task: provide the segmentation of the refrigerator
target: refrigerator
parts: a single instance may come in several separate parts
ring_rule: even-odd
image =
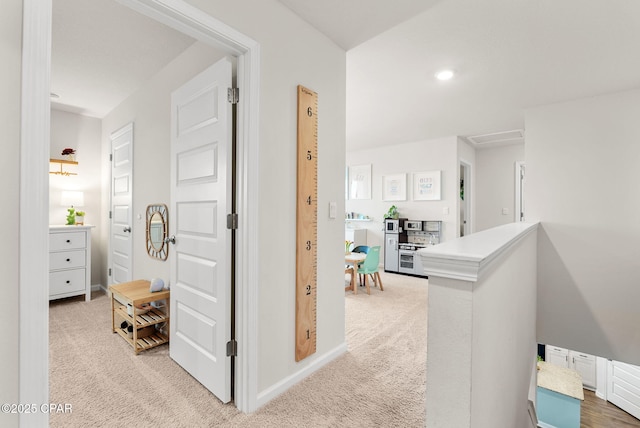
[[[385,228],[384,226],[385,238],[384,265],[384,270],[387,272],[399,272],[399,243],[407,242],[407,233],[403,228],[406,218],[401,218],[397,219],[385,219]]]

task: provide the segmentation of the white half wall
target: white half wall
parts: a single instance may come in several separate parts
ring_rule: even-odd
[[[640,239],[640,199],[638,195],[638,163],[640,159],[640,89],[530,109],[526,114],[527,139],[525,149],[527,168],[527,185],[525,200],[528,220],[537,220],[541,222],[538,252],[538,342],[547,343],[637,365],[640,361],[640,312],[637,307],[640,300],[640,262],[638,246]]]
[[[536,322],[536,274],[537,224],[513,223],[473,234],[418,251],[429,281],[426,405],[426,423],[429,428],[468,427],[481,428],[529,426],[528,400],[535,400],[536,372],[535,368],[536,352],[535,332]]]

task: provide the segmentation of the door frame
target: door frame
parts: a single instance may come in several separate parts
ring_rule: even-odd
[[[49,403],[48,326],[48,245],[41,245],[48,235],[48,163],[50,142],[50,85],[52,0],[23,0],[23,20],[21,126],[20,210],[24,215],[20,225],[19,252],[20,256],[19,289],[19,396],[21,403]],[[239,226],[236,232],[236,256],[235,275],[236,289],[235,316],[238,353],[235,364],[235,404],[239,410],[249,413],[257,409],[258,382],[257,363],[258,270],[259,168],[259,130],[260,46],[257,42],[220,21],[181,0],[118,0],[124,5],[192,37],[220,48],[237,57],[237,85],[241,90],[237,112],[236,141],[237,146],[236,175],[237,209],[239,216]],[[36,414],[20,414],[20,425],[48,426],[48,414],[41,412]]]
[[[472,164],[463,159],[459,159],[458,171],[462,168],[464,172],[463,176],[458,177],[459,180],[464,180],[464,200],[460,200],[458,194],[457,196],[459,204],[458,207],[458,222],[460,222],[460,211],[464,208],[466,223],[462,224],[458,224],[458,229],[457,234],[459,234],[460,227],[464,228],[464,237],[472,233],[473,233],[472,216],[472,206],[471,201],[474,196],[472,190]]]
[[[525,220],[523,199],[524,195],[524,183],[526,171],[525,161],[515,161],[515,197],[514,218],[514,222],[524,222]]]

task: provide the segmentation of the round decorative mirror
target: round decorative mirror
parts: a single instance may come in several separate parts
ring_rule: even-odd
[[[162,260],[166,260],[168,256],[168,244],[164,242],[168,232],[168,210],[166,205],[162,204],[153,204],[147,206],[146,215],[146,245],[149,256],[155,258]]]

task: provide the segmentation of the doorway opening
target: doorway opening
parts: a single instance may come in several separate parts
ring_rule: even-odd
[[[515,164],[515,201],[514,218],[514,222],[525,222],[525,207],[524,200],[525,178],[525,163],[521,161],[517,161]]]
[[[48,403],[48,254],[46,246],[35,252],[46,239],[48,220],[48,176],[50,105],[50,92],[51,0],[24,3],[23,18],[22,115],[21,152],[30,154],[23,157],[20,177],[21,211],[29,213],[21,225],[20,236],[21,260],[29,260],[20,264],[19,374],[20,402]],[[235,310],[238,342],[242,342],[243,352],[236,357],[235,403],[239,410],[249,413],[257,408],[257,325],[258,303],[257,277],[258,255],[249,241],[258,235],[258,140],[259,44],[205,13],[181,1],[165,1],[123,0],[122,3],[143,14],[206,43],[211,44],[238,58],[238,85],[241,89],[237,119],[239,133],[237,141],[238,195],[238,211],[242,213],[236,234],[236,270],[237,300]],[[48,425],[48,414],[29,415],[29,424]],[[20,416],[26,425],[27,416]],[[39,175],[32,171],[43,171]]]
[[[472,232],[470,219],[471,215],[470,211],[471,207],[470,201],[472,196],[471,193],[471,165],[463,161],[460,161],[459,166],[459,178],[460,188],[458,204],[459,204],[459,237],[467,236]]]

